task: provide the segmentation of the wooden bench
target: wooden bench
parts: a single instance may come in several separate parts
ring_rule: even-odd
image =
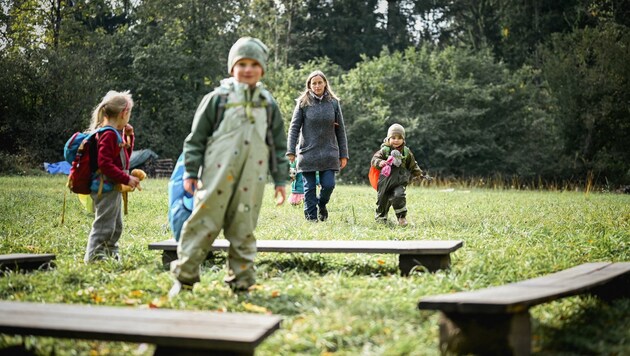
[[[443,353],[466,354],[529,355],[531,351],[531,328],[529,308],[533,306],[565,297],[589,293],[606,300],[630,296],[630,262],[610,263],[606,262],[584,264],[552,274],[515,283],[473,291],[423,297],[418,304],[419,309],[441,310],[440,329],[440,347]]]
[[[452,241],[448,240],[442,241],[430,241],[426,240],[412,241],[373,241],[359,240],[351,241],[329,240],[257,240],[257,252],[318,253],[377,253],[399,254],[399,267],[402,275],[408,275],[414,267],[421,265],[431,271],[435,271],[439,269],[446,269],[450,267],[450,253],[458,249],[463,245],[463,241]],[[162,260],[165,265],[177,259],[177,242],[173,239],[149,244],[149,249],[163,251]],[[224,239],[216,239],[211,251],[221,250],[226,252],[229,247],[229,242]]]
[[[24,271],[51,267],[53,264],[53,260],[57,257],[53,254],[28,254],[18,253],[16,254],[8,254],[0,255],[0,271],[13,270],[20,270]]]
[[[255,347],[280,327],[281,320],[278,316],[255,314],[162,309],[148,309],[70,304],[48,304],[0,301],[0,333],[12,335],[24,335],[45,336],[62,338],[149,343],[156,345],[155,355],[253,355]]]

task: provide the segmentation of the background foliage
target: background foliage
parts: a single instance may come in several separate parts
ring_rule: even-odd
[[[399,122],[407,127],[409,144],[429,173],[443,177],[516,177],[523,181],[585,180],[587,176],[609,186],[630,184],[630,71],[627,65],[630,54],[630,0],[513,1],[504,0],[414,1],[339,0],[333,1],[303,0],[227,0],[212,2],[193,0],[116,0],[68,1],[0,0],[0,159],[0,173],[24,173],[23,164],[34,166],[61,160],[61,147],[72,132],[86,128],[91,110],[108,89],[131,90],[136,102],[132,120],[138,134],[138,148],[151,148],[164,158],[177,158],[199,100],[227,75],[225,65],[230,45],[243,34],[259,37],[271,48],[269,70],[263,79],[280,103],[285,120],[289,122],[296,98],[308,73],[315,68],[324,70],[340,97],[349,135],[351,161],[340,177],[344,182],[365,182],[369,157],[378,147],[390,123]]]

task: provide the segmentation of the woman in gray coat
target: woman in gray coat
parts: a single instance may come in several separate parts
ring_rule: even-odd
[[[326,77],[321,71],[313,71],[306,80],[306,88],[297,100],[288,134],[287,149],[286,155],[291,162],[297,159],[297,172],[302,174],[304,186],[304,208],[305,218],[310,221],[325,221],[328,217],[327,205],[335,186],[335,174],[346,166],[349,156],[344,122],[338,97],[334,94]],[[319,172],[320,193],[317,195],[316,173]]]

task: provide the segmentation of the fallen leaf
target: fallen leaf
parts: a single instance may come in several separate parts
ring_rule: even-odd
[[[136,305],[141,303],[142,302],[138,299],[130,298],[126,298],[124,301],[125,304],[128,305]]]
[[[164,304],[166,301],[166,297],[162,297],[160,298],[156,298],[154,299],[148,304],[149,308],[161,308]]]
[[[256,305],[249,303],[243,303],[243,306],[247,311],[259,313],[268,313],[268,310],[264,307]]]

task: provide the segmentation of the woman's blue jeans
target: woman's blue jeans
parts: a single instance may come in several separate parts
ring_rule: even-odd
[[[335,176],[336,172],[333,170],[327,170],[323,171],[319,171],[319,183],[321,187],[319,197],[317,194],[317,185],[316,172],[302,172],[304,187],[304,213],[306,219],[316,221],[318,217],[318,210],[327,217],[327,210],[326,205],[329,201],[332,193],[335,187]]]

